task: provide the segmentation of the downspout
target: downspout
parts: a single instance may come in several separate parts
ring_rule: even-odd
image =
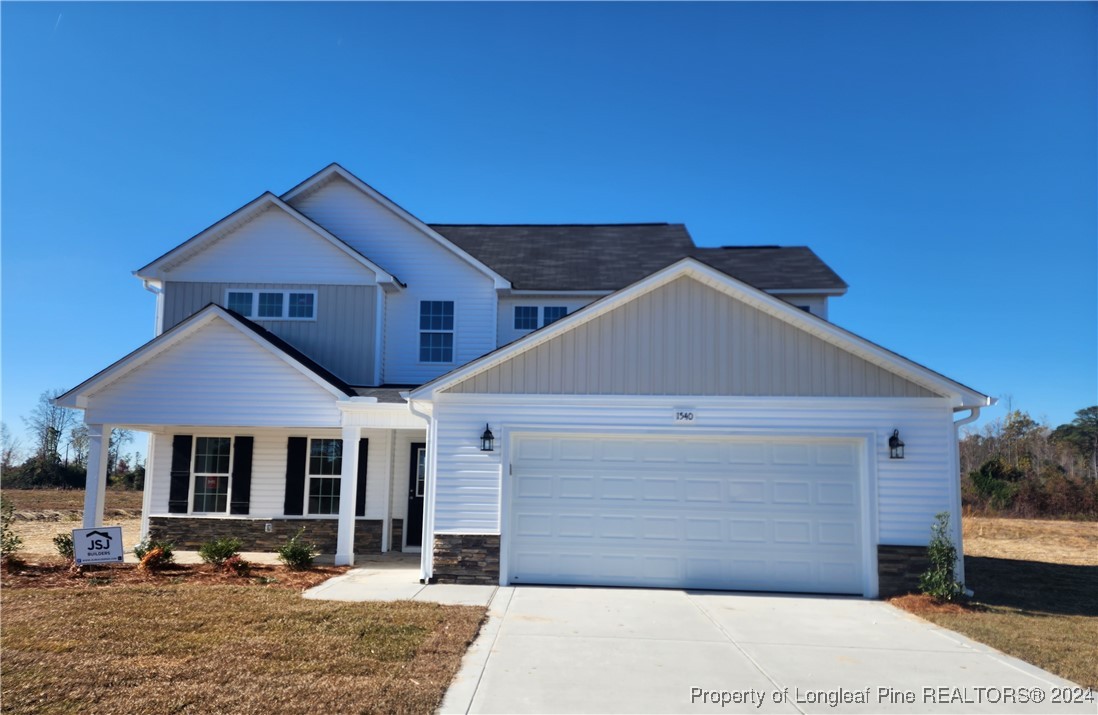
[[[153,284],[149,279],[143,279],[143,285],[146,290],[152,293],[156,296],[156,306],[154,322],[154,337],[158,336],[162,333],[163,321],[164,297],[162,287]]]
[[[981,407],[972,407],[968,416],[953,422],[954,428],[953,450],[954,463],[957,470],[957,488],[955,492],[957,496],[956,512],[957,516],[957,522],[954,526],[954,535],[960,556],[956,568],[956,577],[961,583],[965,583],[965,575],[963,541],[962,508],[960,501],[960,471],[959,454],[960,428],[979,419]],[[965,594],[970,598],[974,595],[973,591],[966,587]]]
[[[427,422],[426,437],[427,450],[425,467],[426,489],[424,504],[423,535],[423,543],[421,549],[421,583],[429,583],[433,570],[433,540],[434,518],[435,472],[434,447],[434,417],[416,409],[414,401],[405,394],[408,406],[411,413]]]

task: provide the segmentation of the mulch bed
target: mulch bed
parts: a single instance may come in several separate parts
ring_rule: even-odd
[[[123,585],[142,585],[165,586],[180,584],[253,585],[261,587],[302,590],[310,588],[347,571],[350,567],[321,565],[305,571],[294,571],[282,565],[253,565],[250,577],[242,577],[207,564],[178,564],[154,571],[145,570],[134,564],[90,565],[77,569],[59,560],[44,560],[13,566],[4,565],[0,570],[0,584],[4,588],[64,588],[77,589],[100,588]]]

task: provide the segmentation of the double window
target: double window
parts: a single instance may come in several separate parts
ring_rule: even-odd
[[[338,514],[342,468],[342,439],[310,438],[307,469],[308,491],[308,514]]]
[[[316,291],[228,290],[226,296],[226,307],[246,317],[268,320],[314,320],[316,316]]]
[[[200,513],[226,512],[228,507],[232,441],[231,437],[197,437],[194,441],[194,449],[192,469],[193,479],[193,512]]]
[[[421,301],[419,325],[420,332],[419,347],[419,361],[425,363],[452,363],[454,359],[454,301]]]
[[[533,330],[539,328],[539,310],[541,315],[540,326],[544,327],[566,316],[568,311],[565,306],[545,306],[540,308],[536,306],[514,306],[514,330]]]

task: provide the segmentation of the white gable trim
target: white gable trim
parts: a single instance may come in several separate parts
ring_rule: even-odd
[[[391,200],[336,163],[333,163],[324,169],[282,195],[282,200],[288,202],[336,175],[343,179],[373,200],[449,251],[493,280],[495,288],[502,290],[511,288],[511,282],[459,247]]]
[[[216,320],[223,320],[263,349],[297,370],[339,400],[349,400],[349,396],[309,368],[264,339],[246,326],[220,306],[210,305],[139,348],[72,389],[54,399],[55,405],[85,410],[90,395],[101,390],[187,339],[203,327]]]
[[[953,400],[956,409],[994,404],[991,398],[783,301],[696,260],[687,257],[548,326],[421,386],[410,392],[410,398],[431,399],[438,393],[576,327],[683,276],[687,276],[775,317],[936,393],[947,395]]]
[[[317,236],[325,240],[353,260],[374,274],[377,283],[393,286],[400,284],[397,279],[375,263],[270,192],[266,192],[259,197],[163,255],[147,265],[133,272],[135,276],[147,281],[162,280],[169,277],[164,272],[184,263],[194,256],[230,235],[240,225],[250,220],[266,209],[273,207],[279,209]]]

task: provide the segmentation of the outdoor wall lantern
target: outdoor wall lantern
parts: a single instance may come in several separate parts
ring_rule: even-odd
[[[888,441],[889,445],[891,459],[903,459],[905,443],[900,439],[898,430],[894,430]]]
[[[481,451],[486,452],[490,452],[494,450],[494,436],[490,429],[488,424],[486,423],[484,431],[480,438],[481,446]]]

